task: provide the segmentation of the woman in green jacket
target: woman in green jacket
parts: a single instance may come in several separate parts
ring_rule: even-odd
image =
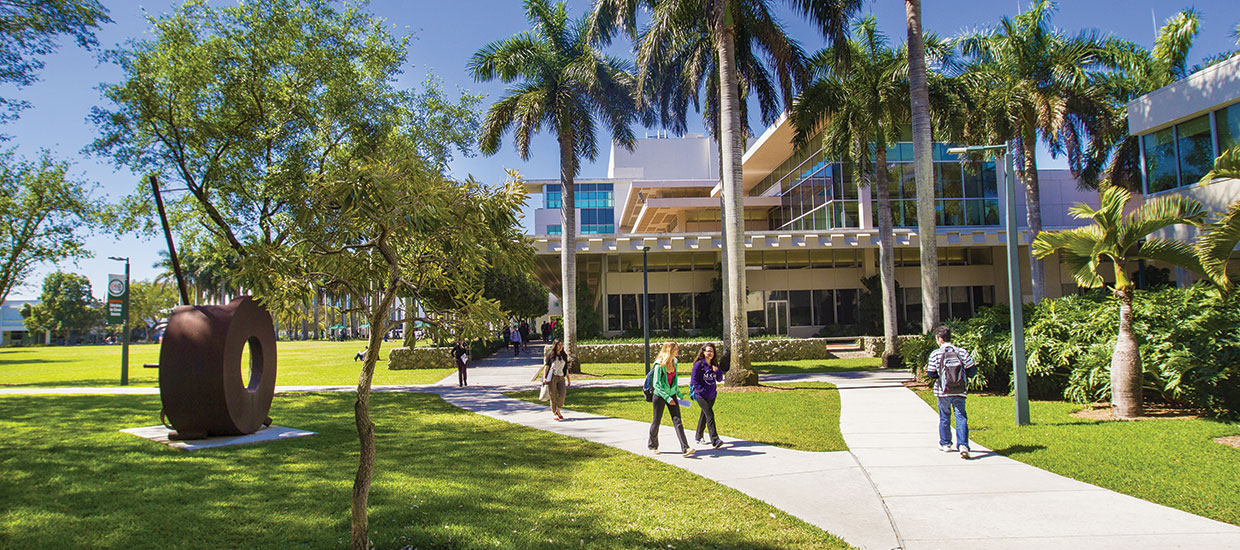
[[[660,429],[663,409],[667,408],[672,419],[674,428],[680,443],[683,456],[692,456],[695,452],[688,444],[683,427],[679,407],[679,401],[687,399],[680,392],[677,371],[677,360],[678,344],[670,340],[664,343],[652,367],[653,405],[653,417],[648,440],[648,448],[654,453],[658,454],[658,434]]]

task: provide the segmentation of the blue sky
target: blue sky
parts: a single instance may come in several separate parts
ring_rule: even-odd
[[[50,150],[55,157],[73,162],[73,171],[80,179],[100,185],[99,193],[115,199],[135,190],[138,176],[125,169],[116,170],[107,159],[90,157],[82,151],[99,132],[86,119],[91,107],[102,103],[97,87],[102,82],[117,82],[121,73],[113,66],[98,63],[94,54],[67,44],[48,58],[39,83],[19,90],[0,85],[0,95],[28,100],[33,105],[16,121],[0,127],[0,132],[13,138],[1,147],[15,148],[18,153],[33,158],[41,148]],[[447,90],[459,89],[486,95],[484,108],[504,93],[502,83],[475,83],[464,68],[469,56],[485,43],[508,37],[528,27],[520,0],[372,0],[369,10],[388,21],[398,33],[412,33],[407,68],[397,84],[416,89],[430,72],[442,80]],[[1161,0],[1078,0],[1061,2],[1054,22],[1068,31],[1094,28],[1150,47],[1157,26],[1178,10],[1194,6],[1202,15],[1203,24],[1190,59],[1194,63],[1211,54],[1236,47],[1229,33],[1240,20],[1233,0],[1212,0],[1189,3]],[[151,279],[158,273],[151,265],[164,247],[162,237],[117,236],[99,233],[87,240],[95,257],[58,266],[44,265],[10,295],[11,299],[37,298],[42,277],[57,268],[82,273],[91,279],[95,295],[102,295],[108,272],[121,272],[122,266],[107,256],[130,256],[133,279]],[[503,150],[491,157],[457,158],[451,169],[460,178],[469,173],[486,182],[500,182],[508,168],[518,169],[526,178],[558,177],[558,154],[553,136],[539,135],[533,141],[530,162],[519,160],[507,135]],[[992,2],[978,0],[945,2],[923,1],[923,26],[946,37],[995,24],[1002,16],[1015,14],[1022,5],[1015,0]],[[149,37],[148,16],[170,12],[180,1],[154,0],[147,2],[104,0],[114,22],[103,27],[97,35],[103,47],[113,47],[127,40]],[[864,11],[873,14],[894,43],[902,42],[905,34],[903,3],[897,0],[868,1]],[[788,30],[810,53],[824,45],[817,32],[785,10],[782,18]],[[605,177],[608,148],[600,143],[601,157],[582,167],[582,177]],[[570,13],[583,14],[591,3],[585,0],[568,0]],[[1038,165],[1051,168],[1066,166],[1041,151]],[[627,54],[627,42],[613,48],[618,55]],[[762,133],[759,119],[752,120],[754,132]]]

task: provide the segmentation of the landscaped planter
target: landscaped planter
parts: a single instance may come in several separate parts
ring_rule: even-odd
[[[838,344],[838,339],[813,338],[794,339],[749,340],[750,361],[774,361],[812,359],[831,359],[840,356],[829,350],[826,345],[833,343]],[[640,363],[644,361],[643,352],[643,344],[595,344],[578,346],[577,355],[581,363]],[[680,347],[678,358],[681,363],[692,361],[701,346],[709,342],[701,341],[679,342]],[[661,347],[661,342],[652,341],[650,349],[651,361],[656,357]]]
[[[389,370],[431,369],[450,368],[455,368],[455,362],[451,354],[451,348],[446,347],[422,348],[397,347],[390,350],[388,365]]]
[[[866,336],[860,338],[861,347],[868,357],[881,357],[885,349],[885,344],[884,337],[878,336]],[[900,335],[896,337],[897,347],[904,342],[921,338],[919,335]]]

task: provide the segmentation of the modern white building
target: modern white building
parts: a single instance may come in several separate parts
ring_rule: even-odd
[[[24,319],[21,315],[21,309],[28,304],[33,305],[38,304],[40,300],[8,300],[0,304],[0,345],[9,345],[21,343],[30,343],[30,337],[24,323]]]

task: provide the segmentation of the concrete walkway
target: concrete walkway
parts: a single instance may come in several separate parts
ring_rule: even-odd
[[[763,382],[824,381],[838,385],[841,398],[840,428],[850,451],[813,454],[727,438],[722,449],[700,448],[693,458],[680,457],[673,429],[663,426],[660,437],[661,448],[670,452],[652,458],[735,488],[834,534],[858,548],[892,549],[981,548],[1240,548],[1240,527],[1204,518],[1066,478],[1001,456],[973,443],[974,458],[966,461],[937,449],[937,413],[901,384],[906,373],[874,371],[810,375],[766,375]],[[502,392],[538,387],[531,379],[540,363],[541,350],[533,348],[516,358],[506,351],[470,366],[469,388],[457,388],[455,373],[430,386],[375,386],[375,391],[430,391],[461,408],[498,419],[596,442],[647,456],[646,443],[649,424],[564,410],[566,421],[554,422],[546,406],[503,397]],[[157,388],[5,388],[0,394],[58,394],[157,393]],[[581,379],[572,388],[603,386],[636,388],[642,380]],[[354,391],[354,386],[278,386],[277,391]],[[725,425],[744,419],[720,419]]]

